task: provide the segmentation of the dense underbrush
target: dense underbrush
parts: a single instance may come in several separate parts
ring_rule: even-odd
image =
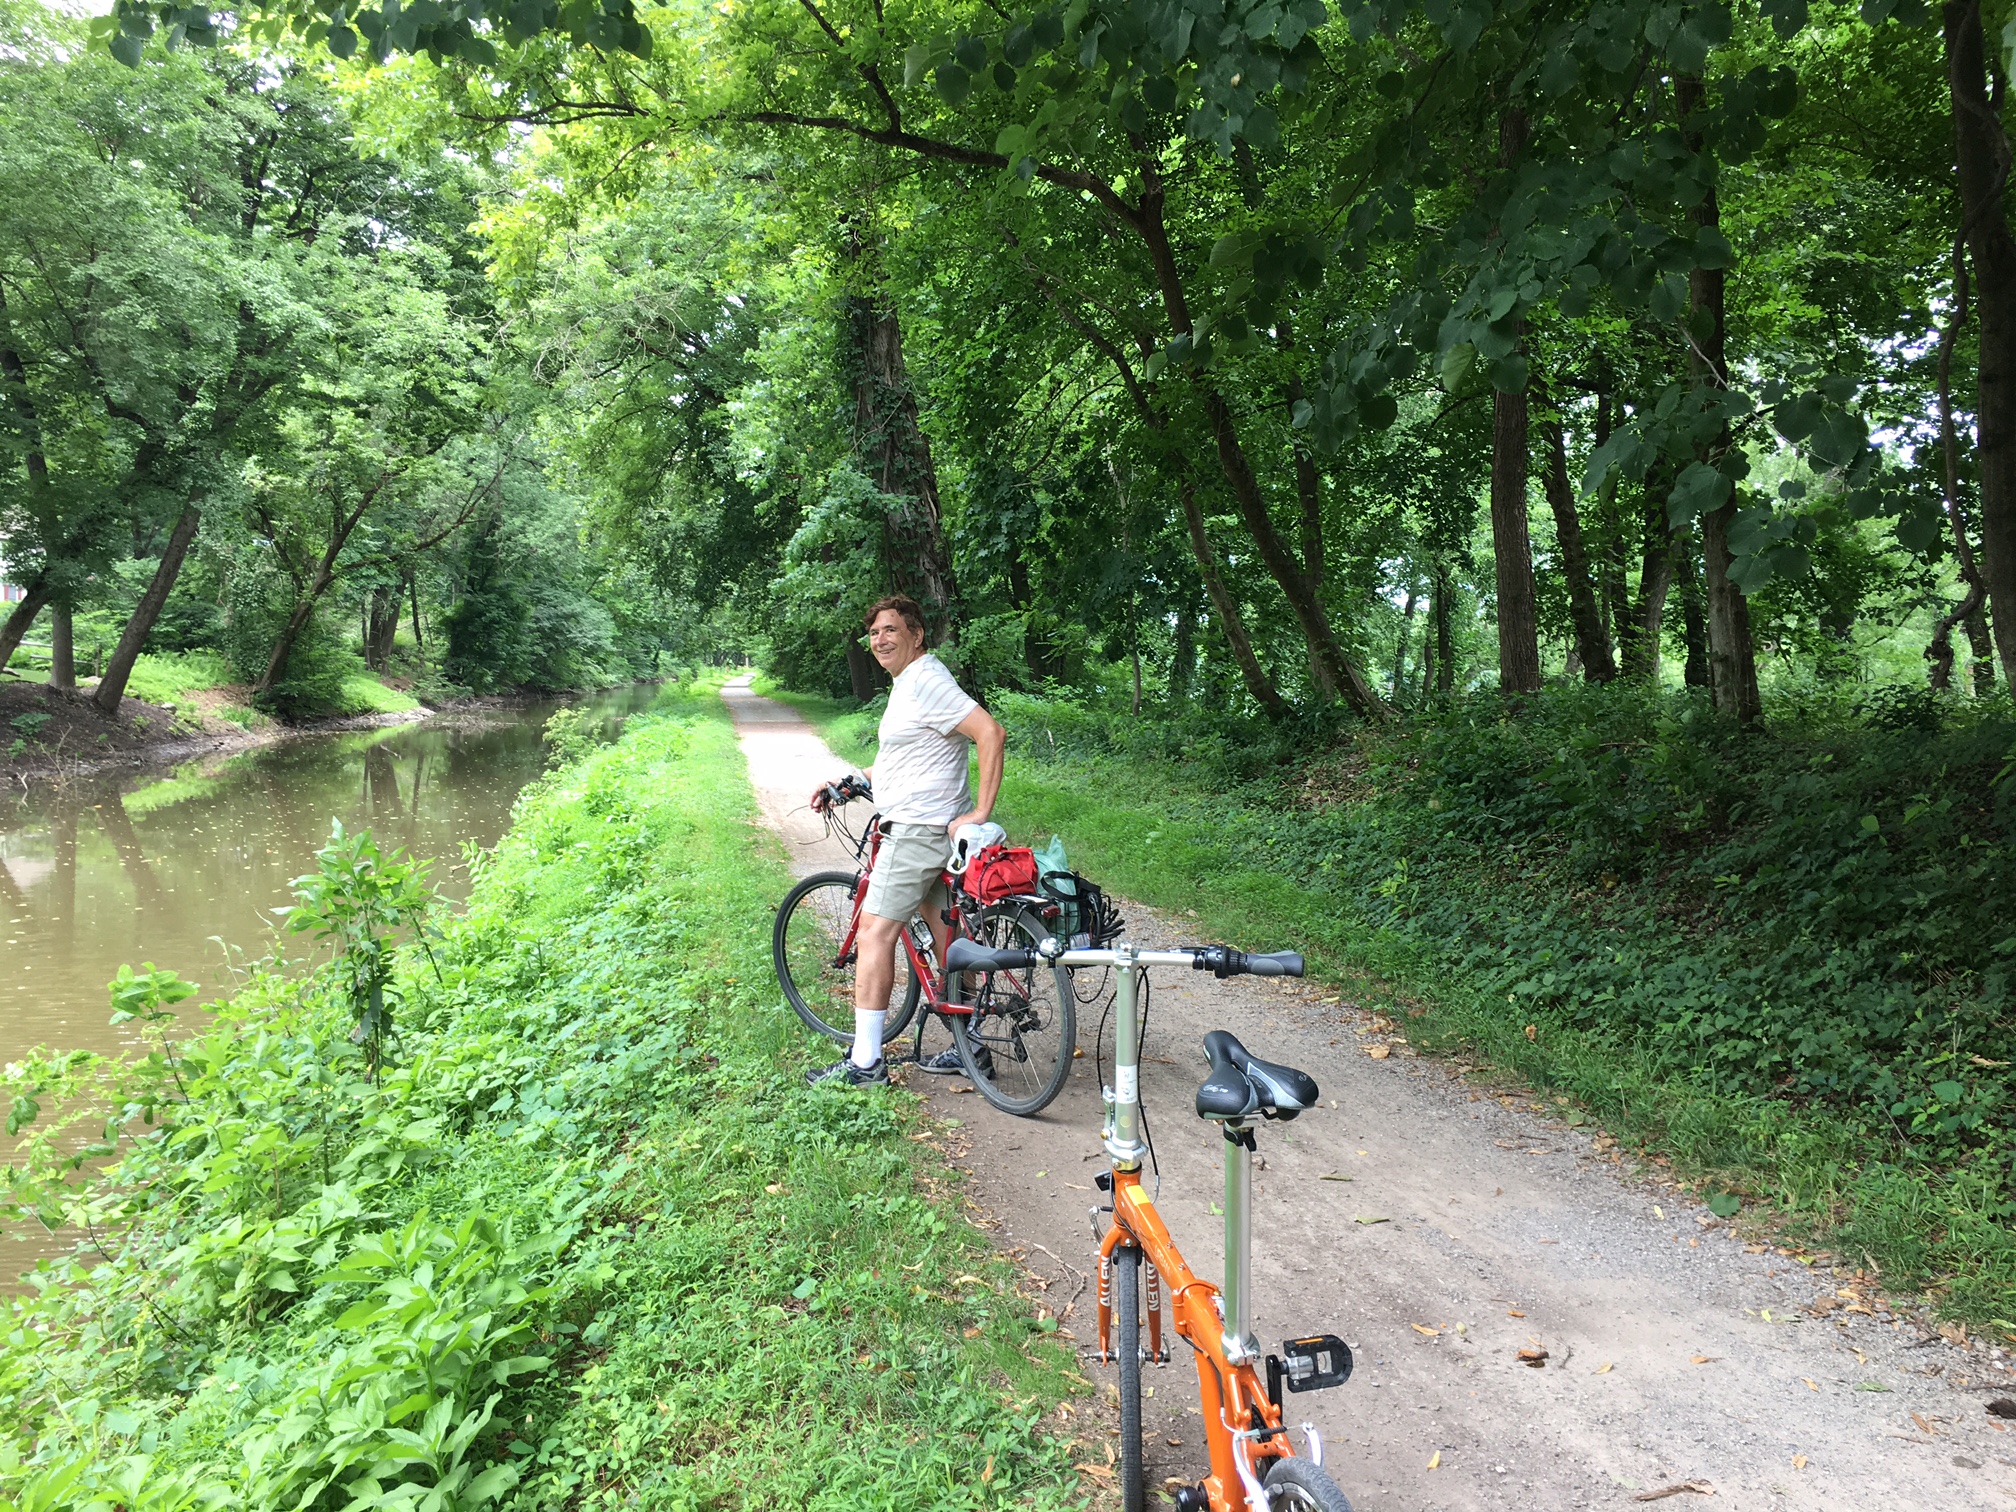
[[[750,791],[717,701],[671,696],[623,737],[536,784],[480,878],[468,912],[399,954],[390,976],[260,972],[186,1040],[167,1011],[180,989],[170,974],[128,974],[114,993],[160,1048],[126,1065],[54,1055],[9,1070],[10,1125],[32,1137],[13,1208],[88,1228],[76,1259],[38,1270],[0,1349],[0,1493],[21,1507],[238,1508],[944,1508],[1076,1505],[1068,1451],[1038,1421],[1082,1381],[921,1160],[902,1095],[807,1091],[796,1024],[776,1006],[765,954],[768,912],[788,880],[749,821]],[[363,895],[354,840],[312,905],[331,922]],[[75,1110],[117,1109],[105,1139],[83,1145]]]
[[[1906,689],[1871,697],[1822,693],[1775,701],[1762,731],[1734,729],[1692,695],[1567,686],[1511,710],[1494,695],[1463,699],[1371,732],[1317,719],[1288,729],[1207,717],[1134,719],[1078,701],[1004,695],[993,703],[1012,734],[1002,817],[1023,836],[1059,831],[1098,878],[1148,902],[1198,908],[1207,924],[1259,947],[1304,945],[1335,966],[1373,971],[1427,1010],[1411,1037],[1467,1047],[1582,1104],[1759,1208],[1768,1206],[1899,1283],[1935,1286],[1950,1309],[1975,1319],[2016,1318],[2016,1111],[2007,1087],[2016,1052],[2016,722],[2006,701],[1944,700]],[[831,706],[816,710],[850,759],[865,759],[872,726]]]

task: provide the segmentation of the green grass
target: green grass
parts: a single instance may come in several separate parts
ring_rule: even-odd
[[[342,679],[340,704],[334,713],[347,716],[409,712],[421,706],[419,700],[406,692],[390,687],[369,673],[355,673]]]
[[[200,650],[178,653],[143,653],[136,657],[125,694],[144,702],[184,707],[189,692],[229,685],[237,681],[224,657],[215,651]]]
[[[919,1102],[899,1092],[808,1091],[798,1072],[821,1054],[778,1000],[767,957],[768,919],[789,878],[775,842],[760,829],[734,733],[711,689],[688,687],[522,797],[512,830],[480,871],[468,911],[399,962],[395,1060],[378,1085],[363,1075],[333,980],[256,979],[179,1058],[185,1102],[161,1061],[103,1074],[172,1131],[165,1143],[135,1123],[120,1166],[81,1190],[60,1141],[13,1179],[20,1208],[89,1196],[112,1255],[45,1272],[0,1349],[0,1420],[20,1459],[0,1455],[0,1493],[25,1504],[74,1474],[62,1504],[117,1503],[134,1454],[161,1507],[200,1486],[241,1505],[381,1505],[424,1486],[440,1508],[1043,1509],[1082,1505],[1070,1444],[1047,1427],[1052,1407],[1087,1386],[944,1182]],[[4,1090],[51,1100],[83,1073],[71,1059],[25,1064]]]

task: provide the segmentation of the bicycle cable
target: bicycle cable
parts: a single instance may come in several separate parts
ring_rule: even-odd
[[[1103,1069],[1103,1042],[1107,1020],[1117,1000],[1118,985],[1116,981],[1111,992],[1107,993],[1095,1037],[1095,1077],[1102,1090],[1106,1087]],[[1139,985],[1139,1025],[1136,1052],[1137,1066],[1141,1047],[1145,1044],[1152,991],[1149,974],[1145,968],[1137,968]],[[1137,1111],[1155,1182],[1153,1199],[1159,1201],[1160,1169],[1145,1104],[1139,1097],[1137,1080]]]

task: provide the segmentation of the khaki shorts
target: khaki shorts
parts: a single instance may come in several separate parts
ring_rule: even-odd
[[[886,919],[905,921],[922,912],[928,923],[936,920],[936,912],[924,912],[927,903],[932,910],[942,910],[950,904],[943,882],[943,871],[953,852],[952,840],[943,826],[902,823],[885,824],[885,833],[870,876],[864,911]]]

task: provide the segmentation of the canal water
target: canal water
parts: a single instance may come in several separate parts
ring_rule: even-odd
[[[16,1060],[34,1045],[112,1052],[129,1047],[130,1030],[110,1026],[106,986],[120,964],[150,962],[200,984],[201,993],[181,1010],[193,1021],[199,1004],[231,992],[233,967],[266,955],[276,943],[274,910],[290,902],[290,881],[310,870],[335,818],[351,831],[368,826],[381,845],[434,861],[432,880],[451,903],[467,895],[464,846],[491,847],[505,831],[515,797],[543,768],[542,725],[559,703],[534,702],[443,716],[393,729],[297,737],[150,780],[128,774],[32,788],[0,798],[0,1062]],[[612,727],[656,698],[655,685],[635,685],[581,701]],[[285,954],[304,958],[314,947],[306,937],[283,936]]]

